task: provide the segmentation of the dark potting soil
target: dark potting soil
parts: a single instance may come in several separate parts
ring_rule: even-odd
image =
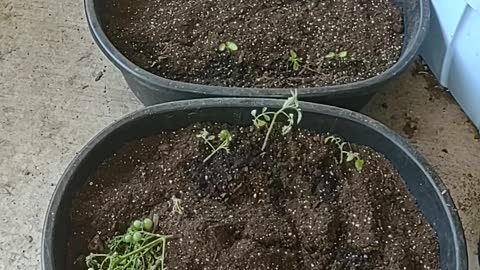
[[[133,220],[157,214],[160,218],[158,227],[159,233],[177,235],[178,239],[169,242],[167,252],[167,269],[203,270],[208,269],[230,270],[243,269],[273,270],[346,269],[439,269],[438,246],[435,233],[422,215],[399,175],[383,156],[366,147],[351,145],[352,150],[358,152],[365,162],[362,172],[357,172],[352,163],[337,164],[338,151],[333,145],[324,143],[324,136],[304,130],[295,130],[285,136],[274,132],[264,154],[259,150],[265,134],[252,127],[236,127],[214,124],[205,124],[162,134],[126,144],[111,158],[103,162],[75,198],[71,215],[73,228],[69,246],[71,262],[81,254],[88,255],[88,242],[99,237],[104,241],[119,233],[123,233]],[[222,150],[204,164],[203,160],[209,153],[207,146],[197,136],[202,127],[206,127],[210,133],[215,134],[227,127],[233,135],[229,155]],[[182,199],[183,214],[172,213],[172,196]]]
[[[309,87],[341,84],[363,80],[380,74],[393,65],[400,56],[403,37],[403,25],[401,11],[393,4],[392,0],[216,0],[106,0],[102,16],[107,34],[115,46],[129,59],[146,70],[168,79],[210,85],[248,87]],[[301,67],[295,72],[288,60],[290,50],[294,50],[301,59]],[[235,53],[220,52],[218,48],[220,44],[229,41],[236,43],[239,48]],[[326,59],[328,53],[346,51],[348,55],[342,59]]]

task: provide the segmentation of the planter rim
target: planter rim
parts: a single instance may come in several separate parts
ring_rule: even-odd
[[[272,108],[279,108],[283,105],[283,100],[247,98],[211,98],[181,101],[160,104],[144,108],[129,114],[105,128],[95,136],[81,149],[68,166],[59,181],[54,191],[46,213],[41,242],[41,262],[43,270],[52,270],[53,261],[52,250],[53,229],[56,222],[56,214],[59,210],[62,199],[64,193],[79,163],[84,160],[90,151],[107,138],[109,134],[126,124],[156,114],[178,111],[212,108],[223,108],[227,107],[242,108],[248,107],[255,108],[267,107]],[[454,236],[452,243],[455,247],[457,270],[468,270],[468,264],[466,246],[463,228],[453,201],[448,192],[444,192],[446,188],[442,181],[423,157],[402,137],[381,123],[367,116],[346,109],[325,105],[304,102],[300,102],[302,111],[312,113],[339,117],[371,128],[397,145],[423,172],[428,179],[442,203],[443,208],[448,218],[448,222]]]
[[[288,90],[299,89],[299,96],[304,98],[335,95],[336,96],[352,96],[373,92],[373,89],[365,90],[361,90],[372,85],[376,85],[393,78],[406,69],[416,56],[420,47],[425,39],[430,22],[430,0],[419,0],[420,17],[426,19],[420,20],[419,30],[415,32],[412,45],[406,47],[401,56],[402,61],[398,61],[392,66],[382,73],[366,80],[344,84],[320,87],[292,88],[279,88],[231,87],[204,85],[184,82],[167,79],[146,71],[126,58],[111,42],[102,28],[99,17],[95,9],[95,0],[84,0],[85,9],[87,22],[91,33],[95,41],[107,58],[118,68],[131,74],[135,77],[154,85],[155,87],[172,89],[176,91],[201,95],[229,96],[236,97],[257,97],[274,98],[290,96]]]

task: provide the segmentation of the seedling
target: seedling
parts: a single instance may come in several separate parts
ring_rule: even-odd
[[[287,99],[284,103],[281,109],[275,112],[268,112],[268,108],[264,107],[261,113],[257,115],[257,110],[252,110],[251,114],[254,118],[252,123],[258,128],[267,127],[268,130],[261,149],[263,151],[265,150],[270,136],[278,117],[281,115],[285,116],[288,122],[282,126],[282,134],[285,135],[289,133],[292,129],[293,125],[301,122],[302,116],[301,110],[299,106],[298,97],[297,99],[298,94],[296,90],[291,92],[292,96]],[[292,113],[287,113],[287,111],[296,111],[297,117],[295,122],[295,115]]]
[[[335,52],[331,52],[325,56],[325,58],[330,59],[336,58],[334,59],[339,60],[346,58],[348,54],[348,52],[346,51],[341,51],[337,53]]]
[[[218,135],[219,142],[218,146],[215,147],[213,144],[216,138],[213,134],[212,136],[205,128],[195,137],[203,139],[206,144],[210,147],[212,151],[209,156],[207,156],[204,160],[204,162],[206,162],[219,151],[223,149],[224,150],[228,153],[230,152],[229,148],[228,148],[230,143],[232,139],[230,132],[227,130],[222,130]]]
[[[222,52],[226,51],[230,53],[232,53],[238,50],[238,47],[236,43],[230,41],[226,41],[228,42],[221,43],[218,48],[220,52]]]
[[[362,170],[364,163],[364,161],[360,158],[359,153],[344,150],[345,145],[347,144],[346,142],[342,142],[342,139],[338,137],[334,136],[330,136],[326,138],[325,139],[325,143],[335,143],[340,152],[340,157],[338,161],[339,164],[342,164],[344,160],[344,155],[346,158],[346,162],[350,162],[354,160],[355,160],[354,164],[356,169],[360,172]]]
[[[178,198],[177,198],[174,194],[171,199],[172,201],[172,215],[178,214],[181,215],[183,214],[183,211],[182,200]]]
[[[298,71],[299,70],[302,59],[298,57],[297,53],[293,50],[290,50],[289,54],[290,54],[289,58],[288,60],[292,67],[294,71]]]
[[[165,264],[166,246],[167,241],[174,237],[171,235],[163,235],[151,233],[154,225],[151,219],[147,218],[142,221],[138,220],[134,221],[125,234],[113,238],[108,244],[108,253],[104,254],[91,254],[86,257],[86,264],[89,270],[122,270],[139,269],[154,270],[152,269],[166,270]]]

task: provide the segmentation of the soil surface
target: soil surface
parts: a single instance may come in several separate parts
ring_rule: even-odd
[[[385,71],[397,61],[401,52],[403,36],[403,25],[401,11],[389,0],[229,0],[107,0],[102,15],[106,33],[117,48],[129,59],[146,70],[168,79],[210,85],[248,87],[309,87],[341,84],[358,81],[373,77]],[[294,50],[301,59],[300,68],[295,71],[288,59],[290,50]],[[219,51],[219,44],[230,41],[238,45],[238,50],[231,53]],[[348,52],[345,58],[325,58],[330,53]]]
[[[167,269],[223,269],[276,269],[280,270],[343,269],[439,269],[438,246],[435,233],[422,215],[399,175],[383,156],[366,147],[351,145],[352,150],[359,153],[365,163],[362,172],[357,172],[352,163],[337,164],[338,150],[331,144],[324,144],[324,136],[304,130],[295,130],[285,136],[274,132],[265,153],[261,153],[260,149],[265,133],[256,131],[254,127],[236,127],[214,124],[203,124],[128,143],[98,168],[75,198],[72,213],[73,230],[70,239],[69,263],[82,254],[88,254],[88,243],[93,239],[106,240],[124,231],[133,220],[156,214],[160,216],[158,228],[161,233],[175,235],[180,238],[169,242],[167,253]],[[228,127],[233,137],[229,155],[222,150],[204,164],[203,159],[209,155],[209,150],[202,140],[195,136],[200,130],[205,126],[213,135]],[[172,214],[172,195],[182,200],[183,214]]]

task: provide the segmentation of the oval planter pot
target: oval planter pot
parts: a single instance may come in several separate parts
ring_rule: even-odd
[[[246,88],[224,87],[192,84],[165,79],[144,70],[130,61],[117,50],[109,40],[103,29],[102,20],[103,8],[105,0],[85,0],[85,5],[88,24],[95,41],[107,57],[122,73],[131,89],[140,101],[146,106],[170,101],[214,97],[253,97],[276,98],[287,98],[291,92],[287,89],[257,88]],[[366,105],[375,92],[388,88],[388,83],[400,75],[413,62],[426,35],[430,19],[430,5],[429,0],[406,0],[397,2],[403,11],[405,37],[401,55],[397,63],[380,75],[363,81],[341,85],[322,87],[303,88],[298,92],[301,100],[338,106],[355,110],[359,110]]]
[[[42,240],[42,270],[64,270],[70,224],[70,212],[73,196],[82,186],[88,177],[104,159],[110,156],[124,144],[129,141],[156,134],[164,130],[174,130],[194,123],[206,121],[227,123],[241,125],[251,125],[251,108],[268,107],[275,110],[282,106],[283,101],[268,99],[239,99],[204,99],[169,103],[146,108],[129,115],[105,129],[86,145],[68,167],[57,185],[46,216]],[[466,246],[462,227],[451,199],[440,180],[421,156],[399,136],[378,122],[360,114],[347,110],[329,106],[309,103],[301,103],[304,116],[300,126],[304,128],[324,133],[329,132],[335,133],[351,142],[366,145],[385,155],[399,172],[418,204],[424,215],[438,235],[440,247],[440,257],[441,269],[456,270],[467,270]]]

